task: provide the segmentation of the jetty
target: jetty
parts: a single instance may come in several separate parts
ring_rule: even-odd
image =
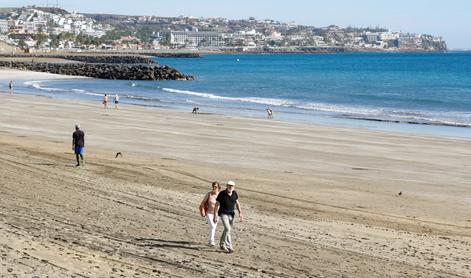
[[[103,79],[126,80],[194,80],[193,76],[183,74],[174,68],[156,63],[152,56],[142,55],[106,54],[72,54],[68,53],[62,54],[30,54],[24,53],[13,55],[0,54],[0,67],[58,74],[89,77]]]

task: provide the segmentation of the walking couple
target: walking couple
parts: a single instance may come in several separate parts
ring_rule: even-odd
[[[200,205],[200,213],[202,217],[206,217],[209,225],[209,238],[208,242],[209,246],[215,246],[215,234],[218,221],[220,218],[224,226],[224,230],[219,243],[220,245],[220,249],[228,253],[232,253],[234,251],[231,238],[231,233],[235,216],[235,209],[238,210],[240,219],[243,219],[237,193],[235,190],[235,181],[228,181],[226,185],[226,190],[219,192],[221,188],[218,182],[212,182],[212,190],[206,194]]]

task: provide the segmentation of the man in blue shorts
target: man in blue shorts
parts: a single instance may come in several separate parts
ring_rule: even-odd
[[[80,125],[76,123],[75,128],[76,131],[73,134],[72,149],[74,150],[76,157],[77,163],[76,167],[80,166],[82,164],[83,166],[83,162],[84,142],[84,136],[85,138],[84,132],[80,129]]]

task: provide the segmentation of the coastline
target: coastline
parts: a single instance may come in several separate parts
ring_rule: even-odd
[[[301,124],[358,130],[378,132],[383,132],[387,134],[396,134],[443,138],[448,139],[467,140],[471,140],[471,130],[468,125],[451,123],[429,123],[381,119],[373,117],[360,117],[352,116],[346,117],[316,116],[317,120],[311,120],[299,118],[294,115],[286,116],[284,112],[276,111],[278,115],[275,121],[279,122]],[[65,75],[6,68],[0,68],[1,79],[5,82],[9,80],[30,81],[45,81],[82,79],[93,80],[100,80],[89,77]],[[204,112],[200,114],[216,114],[223,116],[247,119],[265,119],[264,115],[265,111],[260,110],[260,115],[246,115],[235,113],[226,113],[220,109],[209,109],[211,112]],[[187,112],[188,109],[180,107],[148,106],[151,108],[175,110],[181,112]],[[139,107],[147,107],[147,105],[128,103],[128,105]],[[82,102],[94,103],[92,100],[76,100]],[[37,95],[33,92],[27,92],[26,95]],[[61,100],[65,99],[52,97]]]
[[[33,273],[68,275],[76,273],[95,276],[110,274],[114,267],[126,275],[139,273],[143,276],[162,275],[196,276],[210,273],[212,264],[221,266],[214,275],[295,277],[315,275],[378,276],[469,276],[471,272],[467,258],[471,257],[471,221],[469,217],[470,193],[471,142],[465,140],[398,134],[359,129],[235,117],[215,114],[194,114],[172,110],[123,105],[121,110],[103,109],[100,104],[86,101],[62,100],[26,95],[9,95],[2,91],[0,95],[0,144],[2,222],[1,236],[10,248],[2,247],[15,274],[34,269]],[[206,227],[196,208],[212,180],[235,179],[247,219],[243,222],[236,221],[235,235],[236,253],[232,255],[233,265],[225,265],[228,256],[204,247]],[[87,135],[85,167],[76,170],[70,147],[71,131],[78,121]],[[32,79],[42,73],[13,72],[5,79]],[[117,151],[123,152],[124,159],[113,159]]]
[[[348,128],[393,133],[408,134],[420,136],[428,136],[454,139],[460,139],[471,140],[471,129],[468,124],[463,124],[452,122],[441,121],[433,122],[416,121],[412,119],[407,120],[383,118],[372,116],[335,115],[321,112],[317,113],[309,110],[291,111],[284,111],[283,107],[275,110],[275,121],[338,127],[341,128]],[[119,91],[120,95],[126,96],[121,101],[121,103],[143,107],[165,108],[186,112],[192,109],[191,102],[170,104],[172,101],[166,100],[159,104],[160,97],[154,95],[150,96],[129,94],[125,91]],[[236,105],[232,107],[228,106],[216,106],[208,103],[205,107],[205,113],[217,114],[234,117],[239,117],[251,119],[264,119],[266,115],[265,109],[261,107],[255,108],[246,108]],[[15,79],[15,76],[24,76],[17,80],[36,82],[59,81],[62,79],[66,80],[86,78],[89,82],[94,80],[99,81],[103,80],[77,76],[73,76],[53,74],[49,75],[36,75],[29,71],[24,71],[8,69],[0,70],[4,80],[11,79]],[[52,97],[58,99],[71,99],[75,98],[79,101],[91,101],[91,98],[95,97],[97,102],[101,102],[100,92],[96,92],[92,90],[87,93],[86,99],[78,95],[72,94],[68,96],[64,94],[51,94]],[[163,87],[164,91],[183,95],[207,95],[204,93],[174,89],[170,89]],[[29,95],[42,94],[37,89],[35,84],[31,90],[28,86],[20,85],[25,93]],[[76,84],[77,87],[63,87],[65,91],[84,91],[81,86]],[[53,87],[45,89],[45,96],[49,90],[56,92],[62,89],[51,85]],[[224,96],[216,95],[211,95],[215,98],[225,98]],[[146,103],[146,101],[158,100],[156,103]],[[242,101],[250,101],[249,98],[241,98]],[[119,83],[125,87],[129,84]],[[160,85],[155,88],[160,89]],[[135,100],[145,100],[140,102]],[[97,84],[98,87],[103,85]],[[54,78],[47,78],[50,76]]]
[[[315,47],[313,48],[305,47],[305,49],[278,49],[264,50],[260,49],[248,50],[242,51],[244,50],[236,48],[230,49],[159,49],[148,49],[136,50],[130,49],[108,50],[88,50],[79,52],[75,51],[62,50],[56,51],[39,51],[32,54],[20,54],[19,56],[24,55],[29,56],[37,54],[42,55],[88,55],[92,56],[97,55],[138,55],[162,58],[201,58],[201,55],[226,54],[303,54],[324,54],[347,53],[444,53],[457,51],[453,49],[448,50],[437,50],[410,48],[398,49],[364,48],[332,47],[323,48],[321,47]]]

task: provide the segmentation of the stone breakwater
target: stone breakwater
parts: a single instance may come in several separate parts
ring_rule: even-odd
[[[105,63],[50,63],[18,62],[0,61],[0,67],[6,67],[18,69],[67,75],[93,77],[91,78],[110,79],[133,80],[194,80],[193,76],[184,75],[175,69],[167,66],[162,66],[155,64],[127,64]]]
[[[125,64],[155,64],[154,60],[146,57],[138,56],[104,56],[72,55],[54,55],[53,58],[57,58],[88,63],[102,63]]]
[[[82,55],[116,55],[133,56],[140,55],[153,57],[166,58],[203,58],[202,54],[198,53],[194,53],[182,52],[184,53],[176,52],[167,52],[145,51],[123,51],[118,53],[114,52],[106,51],[101,51],[99,52],[82,52],[81,56]]]

